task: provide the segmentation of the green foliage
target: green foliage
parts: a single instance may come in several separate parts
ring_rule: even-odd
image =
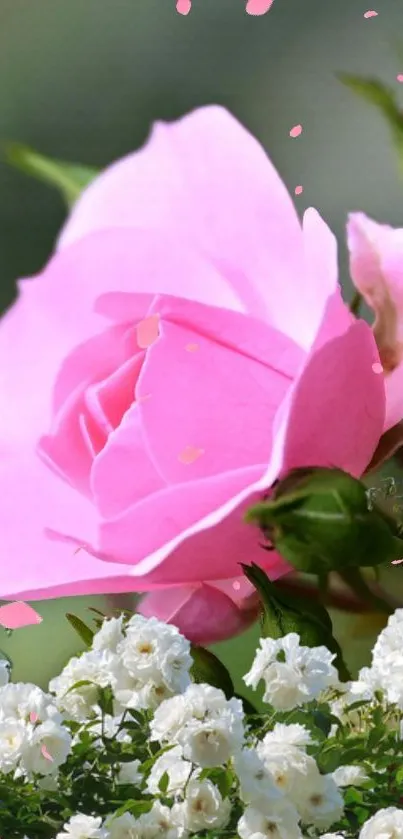
[[[93,641],[94,633],[80,618],[70,613],[66,613],[66,617],[73,628],[87,647],[91,647]]]
[[[6,147],[5,154],[7,162],[22,172],[43,182],[59,190],[69,208],[73,205],[83,191],[97,175],[99,171],[94,168],[52,159],[42,155],[28,147],[21,144],[11,144]]]
[[[256,505],[247,512],[246,520],[258,524],[266,537],[281,555],[298,571],[322,575],[352,567],[367,567],[390,563],[403,557],[403,540],[400,535],[400,530],[395,520],[375,505],[369,508],[366,488],[361,482],[342,470],[329,468],[295,469],[276,485],[270,498]]]
[[[191,654],[194,662],[191,671],[192,680],[196,683],[207,683],[222,690],[228,699],[235,695],[234,686],[230,675],[227,669],[217,657],[210,651],[196,645],[192,645],[191,650]]]

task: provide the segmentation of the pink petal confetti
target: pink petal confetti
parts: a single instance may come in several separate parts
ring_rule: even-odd
[[[190,343],[186,345],[185,349],[189,352],[194,352],[198,350],[199,349],[199,345],[195,343],[194,344]]]
[[[372,366],[373,373],[380,374],[383,372],[383,366],[379,362],[375,362]]]
[[[179,461],[184,464],[188,465],[194,462],[203,454],[205,450],[191,446],[187,446],[182,452],[179,456]]]
[[[241,586],[240,582],[238,580],[234,580],[236,581],[233,581],[232,586],[234,590],[239,590]]]
[[[378,12],[377,12],[373,10],[369,10],[363,14],[364,18],[368,19],[373,17],[378,16]]]
[[[145,349],[151,346],[156,341],[159,336],[159,315],[157,314],[147,317],[138,323],[136,328],[137,338],[137,342],[140,348]]]
[[[48,761],[54,762],[54,760],[52,756],[49,753],[47,749],[45,744],[44,743],[41,747],[41,753],[45,759],[50,760]]]
[[[289,135],[290,137],[295,138],[299,136],[302,132],[302,126],[303,125],[300,124],[296,125],[290,130]]]
[[[24,602],[16,601],[0,607],[0,625],[9,630],[17,629],[22,627],[41,623],[43,619],[33,608]]]
[[[392,563],[390,564],[396,565],[401,564],[403,563],[403,559],[398,560],[392,561]]]
[[[179,14],[184,15],[186,15],[190,13],[192,3],[191,0],[177,0],[176,6],[176,10]]]
[[[295,193],[295,195],[301,195],[303,191],[303,186],[301,185],[297,185],[299,186],[296,186],[294,191]]]
[[[264,14],[269,11],[273,4],[274,0],[248,0],[246,7],[246,13],[250,15],[259,16]]]
[[[396,76],[398,82],[403,83],[403,74],[398,74],[397,77]]]
[[[33,711],[31,711],[29,717],[30,722],[33,724],[35,724],[39,719],[39,717],[37,713]]]

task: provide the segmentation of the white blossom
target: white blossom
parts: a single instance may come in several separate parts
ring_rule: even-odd
[[[99,817],[93,817],[79,813],[71,818],[63,827],[63,831],[56,834],[56,839],[108,839],[108,834],[106,830],[101,827],[103,820]]]
[[[364,823],[359,835],[359,839],[403,839],[403,810],[393,807],[390,807],[380,810],[372,817]]]
[[[127,812],[119,816],[112,815],[105,820],[105,827],[108,831],[107,835],[108,839],[136,839],[141,835],[139,821],[134,816]]]
[[[56,706],[54,697],[42,690],[36,685],[29,683],[9,683],[0,689],[0,721],[8,719],[14,719],[33,723],[38,722],[43,722],[48,719],[54,719],[57,723],[61,721],[62,717]]]
[[[311,776],[308,783],[296,788],[294,795],[294,802],[303,822],[321,829],[327,829],[340,819],[344,810],[344,802],[339,790],[331,774],[327,775],[322,775],[318,774],[316,778]]]
[[[313,742],[311,733],[306,726],[299,724],[291,724],[275,723],[273,729],[266,735],[265,739],[267,743],[272,742],[296,746],[304,748]]]
[[[159,783],[163,775],[167,773],[169,780],[167,788],[167,795],[173,795],[182,791],[189,778],[192,768],[192,763],[188,761],[184,760],[181,747],[175,746],[160,756],[153,765],[147,779],[147,791],[151,794],[158,795],[160,791],[159,788]]]
[[[121,665],[118,656],[106,650],[91,650],[71,659],[58,677],[51,680],[49,684],[50,691],[55,694],[58,707],[68,715],[71,720],[86,721],[95,713],[98,697],[98,686],[105,687],[115,684]],[[90,684],[82,684],[72,690],[75,685],[81,682],[90,682]]]
[[[241,839],[302,839],[302,835],[298,821],[298,814],[294,808],[289,803],[284,800],[270,802],[264,812],[250,806],[246,808],[237,825],[237,831]]]
[[[272,774],[254,748],[244,748],[234,756],[234,768],[240,784],[240,796],[243,802],[258,807],[261,801],[275,800],[281,797],[282,793],[276,785]]]
[[[276,640],[269,638],[260,639],[260,648],[257,652],[251,669],[244,679],[245,683],[255,689],[262,679],[265,684],[264,701],[268,702],[277,710],[287,711],[318,697],[320,693],[331,686],[338,684],[338,674],[332,663],[336,657],[323,646],[314,648],[300,646],[299,637],[296,633],[291,633]]]
[[[9,773],[17,768],[23,755],[30,745],[31,728],[24,721],[13,719],[0,720],[0,771],[4,773]]]
[[[132,761],[123,763],[120,766],[117,778],[117,782],[120,784],[131,784],[135,786],[140,786],[143,781],[143,776],[139,768],[141,764],[140,760],[136,759]]]
[[[257,752],[273,779],[275,786],[290,798],[293,804],[301,788],[309,788],[317,783],[320,774],[315,759],[306,753],[304,749],[286,743],[282,744],[272,739],[270,732],[257,744]]]
[[[22,764],[25,771],[32,773],[37,773],[43,775],[53,774],[57,770],[59,766],[65,762],[71,750],[72,738],[67,728],[51,719],[49,719],[42,723],[34,727],[30,737],[29,746],[24,749]]]
[[[149,812],[141,815],[138,820],[138,825],[140,829],[140,835],[141,839],[180,839],[186,835],[186,830],[183,819],[183,811],[180,805],[171,809],[156,801]]]
[[[187,786],[185,798],[182,809],[186,829],[192,832],[201,831],[207,829],[215,829],[224,828],[228,822],[232,805],[228,799],[223,799],[216,785],[207,779],[200,781],[196,779],[191,779]]]
[[[334,780],[338,787],[355,786],[360,786],[370,779],[362,767],[353,765],[340,765],[332,774]]]
[[[92,649],[96,651],[101,651],[105,650],[114,653],[116,653],[118,645],[124,639],[123,622],[124,618],[122,614],[119,618],[111,618],[103,621],[102,625],[93,638]]]
[[[190,652],[190,643],[179,631],[176,627],[162,622],[154,618],[147,619],[140,615],[134,615],[130,620],[126,628],[126,636],[118,645],[116,651],[129,674],[143,683],[165,684],[167,688],[173,692],[182,692],[191,683],[189,672],[193,662]]]

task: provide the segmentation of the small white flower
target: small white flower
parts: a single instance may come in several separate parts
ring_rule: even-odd
[[[342,765],[335,770],[332,774],[334,780],[338,787],[355,786],[359,786],[369,780],[369,777],[362,767],[353,765]]]
[[[237,827],[237,831],[241,839],[302,839],[302,834],[298,822],[298,815],[294,807],[284,800],[270,802],[264,812],[251,807],[247,807],[239,821]]]
[[[12,719],[0,721],[0,771],[6,773],[15,770],[19,764],[23,755],[29,747],[30,743],[31,728],[23,721]]]
[[[123,614],[118,618],[111,618],[104,621],[102,626],[94,636],[91,649],[99,651],[106,650],[116,654],[118,644],[124,639],[123,624]]]
[[[317,784],[320,774],[315,759],[297,746],[293,746],[286,743],[282,744],[273,740],[269,732],[257,746],[257,752],[273,779],[275,786],[288,797],[294,804],[301,788],[310,788]]]
[[[8,660],[0,659],[0,688],[8,684],[10,676],[10,664]]]
[[[312,743],[312,737],[310,732],[304,725],[298,724],[288,724],[276,723],[271,731],[266,735],[265,739],[267,743],[272,742],[289,745],[297,746],[303,748]]]
[[[72,817],[63,827],[63,832],[56,834],[56,839],[107,839],[108,835],[106,830],[101,827],[103,820],[99,817],[88,816],[80,813]]]
[[[43,691],[37,686],[30,683],[9,683],[0,689],[0,720],[10,719],[14,719],[32,723],[44,721],[50,719],[60,722],[62,717],[57,708],[53,697]]]
[[[58,707],[68,715],[70,719],[80,721],[87,721],[94,713],[98,697],[98,686],[105,687],[109,685],[114,686],[121,666],[118,656],[106,650],[91,650],[71,659],[58,677],[51,680],[49,684],[50,691],[55,694]],[[80,682],[90,682],[91,684],[81,685],[73,690],[73,686]]]
[[[141,839],[180,839],[184,836],[186,832],[183,821],[182,813],[182,809],[173,807],[171,810],[167,807],[156,801],[149,812],[141,815],[138,821]]]
[[[117,778],[117,782],[120,784],[132,784],[135,786],[140,786],[143,781],[143,776],[139,769],[141,761],[137,759],[121,764]]]
[[[365,822],[359,834],[359,839],[403,839],[403,810],[393,807],[389,807],[378,811],[375,815]]]
[[[333,824],[341,818],[344,810],[344,801],[334,780],[332,775],[318,775],[316,779],[297,789],[294,797],[294,801],[302,820],[306,824],[313,825],[321,829],[328,829]]]
[[[53,774],[66,760],[71,750],[72,739],[68,730],[50,718],[43,723],[35,727],[30,738],[29,748],[24,750],[23,759],[22,763],[24,770],[30,773],[37,773],[43,775]]]
[[[344,834],[340,833],[327,833],[321,835],[320,839],[345,839]]]
[[[338,684],[338,675],[333,663],[335,655],[329,652],[324,646],[312,648],[300,646],[299,637],[296,633],[291,633],[277,640],[269,638],[260,639],[260,648],[257,652],[251,669],[244,679],[245,683],[255,689],[262,679],[265,684],[264,701],[268,702],[277,710],[289,710],[318,697],[320,693],[331,686]]]
[[[152,618],[147,619],[140,615],[134,615],[130,620],[126,629],[126,636],[117,647],[117,652],[129,674],[145,683],[150,682],[157,684],[162,682],[173,692],[182,692],[191,683],[189,672],[193,662],[190,652],[190,643],[175,627]]]
[[[194,763],[203,768],[220,766],[224,764],[230,759],[231,755],[241,747],[244,737],[243,723],[237,714],[233,713],[231,708],[226,708],[218,718],[201,721],[194,719],[189,721],[177,735],[176,740],[182,746],[184,757]]]
[[[192,768],[191,762],[184,760],[181,747],[175,746],[160,756],[155,762],[148,776],[147,783],[147,791],[151,794],[156,795],[160,794],[159,783],[163,775],[167,773],[169,780],[167,788],[167,795],[173,795],[182,791],[189,778]]]
[[[117,817],[113,815],[109,817],[105,820],[105,827],[108,831],[108,839],[137,839],[141,835],[139,823],[131,814],[126,812],[122,815]]]
[[[234,756],[234,768],[240,784],[240,795],[243,802],[259,808],[259,802],[278,799],[282,796],[282,793],[275,784],[272,774],[266,766],[256,750],[252,748],[244,748]]]
[[[156,711],[150,726],[151,740],[181,745],[184,758],[203,767],[219,766],[228,761],[232,754],[241,747],[244,739],[244,713],[241,700],[234,698],[227,700],[223,692],[208,685],[191,684],[184,693],[163,702]]]
[[[228,822],[232,805],[228,799],[223,799],[218,789],[211,781],[206,779],[201,781],[196,779],[190,781],[186,789],[186,793],[183,810],[186,828],[191,832],[201,831],[207,829],[215,829],[224,828]]]

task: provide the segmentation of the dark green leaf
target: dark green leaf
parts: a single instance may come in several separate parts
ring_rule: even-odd
[[[261,619],[263,637],[279,638],[295,631],[300,637],[302,645],[312,647],[325,645],[332,652],[336,655],[335,662],[341,679],[348,680],[350,675],[345,665],[340,647],[333,635],[332,623],[328,612],[321,604],[301,599],[275,586],[260,567],[253,563],[251,566],[241,565],[246,577],[255,587],[261,599],[263,608]]]
[[[387,121],[392,137],[394,143],[399,155],[400,165],[403,166],[403,116],[402,111],[398,103],[395,91],[390,87],[375,79],[370,79],[342,73],[338,75],[339,80],[352,91],[377,109]]]
[[[67,619],[76,632],[87,647],[91,647],[93,640],[94,636],[94,632],[78,617],[72,614],[68,613],[66,615]]]
[[[219,659],[210,651],[198,646],[192,645],[191,649],[191,653],[193,660],[193,665],[191,669],[191,675],[194,682],[199,683],[206,683],[222,690],[227,699],[234,696],[234,686],[229,672]]]

